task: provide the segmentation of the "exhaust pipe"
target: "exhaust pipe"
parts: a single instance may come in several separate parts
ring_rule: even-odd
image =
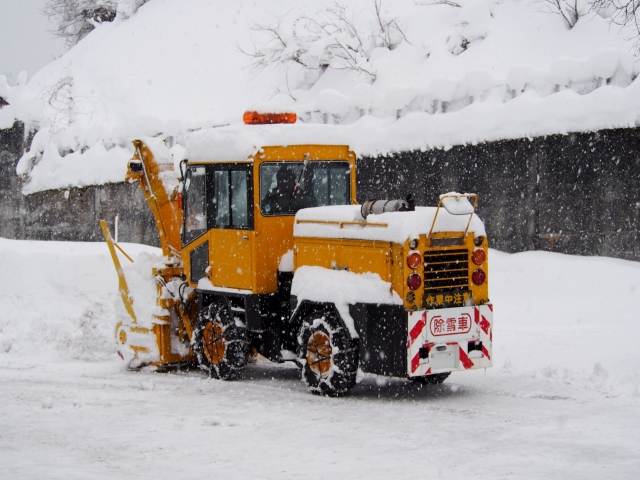
[[[361,216],[366,219],[369,214],[380,214],[389,212],[410,211],[415,210],[415,204],[410,199],[406,200],[381,200],[371,199],[364,202],[361,208]]]

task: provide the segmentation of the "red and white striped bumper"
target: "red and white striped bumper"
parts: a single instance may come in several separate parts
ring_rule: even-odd
[[[481,306],[461,307],[431,310],[408,311],[407,372],[410,377],[427,375],[431,374],[492,367],[492,346],[493,304],[486,304]]]

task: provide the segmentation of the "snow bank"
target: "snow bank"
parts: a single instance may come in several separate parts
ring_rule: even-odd
[[[30,179],[23,192],[122,180],[132,138],[162,134],[173,148],[188,146],[186,156],[192,160],[246,159],[263,146],[314,143],[348,144],[359,156],[553,134],[636,126],[640,109],[638,63],[631,55],[634,31],[610,27],[605,14],[587,13],[569,30],[560,16],[542,12],[539,3],[520,0],[460,0],[461,9],[445,5],[427,6],[411,0],[383,1],[381,14],[399,25],[407,41],[395,39],[393,49],[383,48],[374,33],[375,19],[371,0],[350,0],[345,10],[366,38],[360,61],[369,74],[343,68],[345,64],[333,58],[326,70],[270,67],[259,71],[251,70],[252,58],[243,51],[275,46],[256,25],[280,25],[285,41],[296,42],[293,26],[300,15],[315,17],[333,4],[332,0],[316,0],[302,4],[294,0],[240,0],[233,2],[150,0],[132,17],[120,16],[112,23],[102,23],[75,47],[31,79],[24,109],[16,99],[0,113],[0,124],[15,116],[40,127],[34,147],[21,161],[18,170]],[[249,109],[297,112],[300,125],[264,127],[239,125],[243,110]],[[322,40],[317,41],[310,55],[322,55]],[[35,116],[32,100],[39,98]]]
[[[640,308],[640,263],[600,257],[583,257],[544,252],[525,252],[511,255],[492,250],[489,255],[491,276],[490,297],[495,308],[494,353],[496,368],[511,375],[525,375],[570,384],[578,388],[596,390],[608,396],[627,396],[640,398],[640,355],[636,344],[640,336],[640,324],[637,319]]]
[[[437,207],[416,207],[416,211],[406,212],[392,212],[368,215],[366,221],[361,215],[361,205],[346,205],[344,206],[328,206],[303,209],[296,214],[296,220],[294,224],[294,236],[299,237],[343,238],[350,239],[377,240],[402,243],[408,239],[417,238],[422,234],[428,234],[433,224]],[[441,208],[432,232],[464,232],[469,221],[469,215],[451,215],[445,209]],[[486,235],[483,223],[477,215],[473,214],[469,228],[469,232],[473,232],[475,236]],[[347,222],[364,222],[370,226],[356,225],[351,225]]]
[[[3,266],[3,274],[0,278],[0,309],[3,313],[0,317],[0,362],[46,362],[60,360],[98,360],[110,358],[116,353],[113,335],[115,324],[114,304],[122,303],[117,290],[117,277],[106,243],[44,242],[0,239],[0,261]],[[140,245],[123,244],[123,248],[135,258],[140,253],[153,252],[157,249]]]

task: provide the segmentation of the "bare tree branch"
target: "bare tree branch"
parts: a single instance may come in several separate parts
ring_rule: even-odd
[[[590,0],[591,9],[597,12],[612,12],[609,18],[610,23],[622,27],[630,25],[634,27],[636,33],[630,38],[635,38],[634,46],[636,55],[640,54],[640,21],[638,18],[640,11],[640,0]]]
[[[110,22],[115,19],[119,4],[127,3],[134,11],[149,0],[47,0],[41,12],[56,24],[57,28],[52,33],[56,36],[65,39],[68,47],[75,45],[100,23]]]
[[[561,16],[569,29],[572,29],[575,25],[580,17],[584,15],[579,6],[578,0],[536,0],[536,3],[540,5],[540,11],[548,13],[557,14]]]
[[[424,0],[423,2],[419,2],[416,0],[414,0],[414,4],[424,6],[445,5],[454,7],[459,8],[461,8],[461,5],[457,3],[450,0]]]
[[[330,7],[313,15],[301,15],[293,21],[289,30],[284,28],[284,18],[269,24],[255,24],[250,27],[262,38],[261,43],[253,39],[253,49],[248,51],[238,46],[239,50],[254,59],[252,66],[254,70],[261,70],[269,66],[285,67],[295,63],[307,69],[323,69],[330,66],[335,69],[347,69],[361,72],[375,79],[376,73],[369,61],[370,52],[374,47],[393,48],[403,42],[408,42],[406,36],[395,19],[388,19],[383,16],[381,10],[381,0],[372,0],[374,21],[367,26],[360,20],[357,25],[345,6],[337,3]]]

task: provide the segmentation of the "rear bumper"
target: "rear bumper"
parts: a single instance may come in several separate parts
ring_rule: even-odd
[[[407,373],[409,377],[421,376],[439,373],[492,367],[492,346],[493,304],[485,304],[480,306],[448,308],[444,309],[410,311],[407,315],[408,327],[407,356]]]

